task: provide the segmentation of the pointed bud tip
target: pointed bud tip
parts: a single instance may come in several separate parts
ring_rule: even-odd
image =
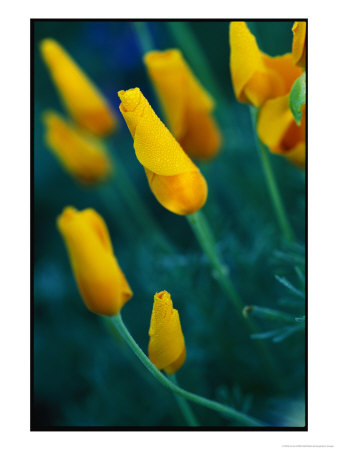
[[[121,101],[121,105],[123,108],[125,112],[132,112],[136,109],[139,104],[141,100],[141,94],[142,96],[140,89],[136,87],[128,90],[127,91],[121,90],[117,93]]]

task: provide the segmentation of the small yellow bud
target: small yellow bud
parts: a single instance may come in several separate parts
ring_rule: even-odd
[[[300,22],[295,22],[292,28],[293,36],[292,53],[294,64],[296,64],[303,68],[305,67],[306,63],[306,21]]]
[[[257,44],[255,36],[251,33],[245,22],[230,22],[230,67],[233,85],[237,99],[241,102],[248,103],[257,107],[261,106],[266,100],[285,95],[289,92],[295,80],[300,76],[302,72],[301,68],[295,65],[291,53],[286,54],[281,56],[271,57],[260,50]]]
[[[212,116],[214,105],[213,99],[201,85],[189,67],[179,50],[173,49],[164,51],[152,51],[147,53],[144,58],[145,65],[156,90],[167,118],[170,130],[182,147],[190,156],[205,159],[213,157],[218,153],[221,142],[221,136],[217,125]]]
[[[184,338],[181,328],[178,311],[174,309],[170,294],[166,290],[155,294],[150,326],[149,333],[150,339],[148,348],[149,358],[154,365],[160,370],[164,370],[167,374],[173,374],[185,363],[186,353]]]
[[[72,207],[66,207],[57,220],[57,226],[65,242],[69,255],[71,264],[78,288],[88,309],[95,313],[109,316],[118,314],[123,305],[132,297],[132,292],[126,279],[115,257],[106,224],[100,215],[94,209],[87,209],[79,211]]]
[[[296,165],[303,168],[305,167],[306,152],[305,133],[305,112],[303,112],[300,126],[298,126],[289,107],[289,94],[281,97],[267,101],[261,108],[258,120],[257,128],[257,132],[261,141],[267,145],[271,152],[285,156],[287,158]]]
[[[182,215],[191,214],[203,207],[207,197],[207,183],[197,167],[191,160],[169,131],[157,116],[142,93],[139,88],[117,92],[121,101],[120,110],[134,140],[134,149],[139,162],[144,166],[150,187],[157,200],[167,209],[174,213]]]
[[[52,39],[44,39],[41,43],[41,49],[42,57],[48,67],[50,74],[69,113],[79,125],[88,131],[99,136],[104,136],[113,132],[117,124],[115,116],[109,107],[105,99],[99,91],[77,64],[63,48],[62,46]]]
[[[81,182],[86,183],[96,183],[105,179],[112,171],[112,165],[108,153],[106,149],[99,139],[75,127],[66,121],[58,114],[49,110],[43,115],[43,120],[46,127],[45,140],[46,144],[59,160],[68,172]]]

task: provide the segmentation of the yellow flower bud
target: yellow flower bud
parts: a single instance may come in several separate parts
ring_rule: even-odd
[[[66,207],[57,220],[57,226],[64,240],[69,254],[70,260],[79,291],[88,309],[95,313],[109,316],[118,314],[123,305],[131,298],[132,292],[126,279],[115,257],[106,224],[100,215],[92,209],[87,209],[79,211],[72,207]]]
[[[178,311],[174,309],[170,294],[166,290],[155,294],[150,326],[149,333],[150,339],[148,348],[149,358],[154,365],[160,370],[164,370],[167,374],[172,374],[179,370],[185,361],[186,353],[184,338],[181,328]]]
[[[103,144],[96,138],[88,134],[68,123],[59,114],[49,111],[44,114],[43,119],[46,127],[45,140],[46,144],[59,160],[68,172],[81,182],[86,183],[96,183],[105,179],[111,173],[112,169],[111,162],[107,151]]]
[[[42,57],[46,64],[50,72],[52,78],[67,109],[77,123],[86,130],[100,136],[108,135],[115,130],[117,122],[114,115],[103,96],[77,64],[59,44],[54,39],[44,39],[41,44],[41,49]]]
[[[237,99],[241,102],[248,103],[258,107],[262,105],[266,100],[285,95],[289,92],[295,80],[300,76],[302,72],[301,68],[295,65],[291,53],[286,54],[281,56],[271,57],[262,52],[258,47],[255,36],[251,33],[245,22],[230,22],[230,67],[233,85]]]
[[[306,64],[306,21],[300,22],[295,22],[292,28],[293,35],[292,52],[293,59],[294,63],[304,68]]]
[[[214,101],[201,85],[190,69],[179,50],[172,49],[164,51],[151,51],[146,54],[144,60],[149,74],[159,97],[171,131],[184,150],[192,157],[208,159],[215,156],[219,150],[221,142],[221,136],[217,125],[211,114],[214,108]]]
[[[305,167],[306,144],[305,143],[305,113],[303,112],[300,126],[298,126],[289,107],[289,95],[285,95],[268,101],[262,106],[258,119],[257,130],[259,137],[269,148],[274,153],[280,154],[288,158],[291,162],[300,167]]]
[[[139,89],[135,88],[127,91],[119,91],[118,95],[121,99],[120,110],[134,140],[134,149],[139,162],[144,166],[150,187],[156,198],[165,208],[174,213],[182,215],[191,214],[203,207],[207,197],[207,183],[197,167],[191,160],[155,113]]]

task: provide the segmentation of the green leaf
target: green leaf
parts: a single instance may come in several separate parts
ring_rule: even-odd
[[[300,125],[302,116],[302,107],[306,100],[306,73],[304,72],[294,83],[291,89],[289,97],[289,106],[297,124]]]

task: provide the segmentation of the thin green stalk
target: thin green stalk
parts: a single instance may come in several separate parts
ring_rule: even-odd
[[[201,211],[198,211],[186,217],[202,249],[207,256],[211,265],[214,270],[214,275],[220,286],[225,293],[229,298],[234,306],[238,315],[246,325],[250,334],[255,334],[259,332],[259,329],[253,318],[249,317],[245,320],[242,314],[244,305],[229,276],[228,269],[221,259],[214,236],[205,216]],[[256,340],[254,344],[261,357],[263,363],[271,378],[279,389],[283,388],[280,381],[281,377],[280,371],[275,360],[264,341]]]
[[[178,386],[161,373],[151,362],[138,345],[130,334],[129,331],[125,325],[120,314],[119,314],[110,318],[111,325],[115,326],[125,341],[134,353],[154,377],[164,386],[168,389],[188,400],[214,410],[222,414],[229,419],[236,420],[239,424],[254,427],[268,426],[266,424],[230,407],[192,393]]]
[[[275,212],[278,223],[285,239],[289,241],[294,241],[294,234],[291,227],[287,217],[283,203],[277,184],[271,165],[269,155],[267,150],[264,145],[260,140],[257,134],[256,128],[257,116],[258,110],[254,107],[250,107],[253,129],[256,139],[256,143],[260,157],[267,185],[272,202]]]
[[[196,212],[186,217],[202,249],[206,254],[210,263],[214,270],[214,276],[224,291],[229,297],[239,314],[241,315],[244,305],[240,297],[236,291],[228,275],[228,269],[221,259],[214,236],[206,219],[201,210]]]
[[[137,34],[138,35],[139,41],[142,51],[143,54],[155,49],[153,41],[146,22],[137,21],[132,23]]]
[[[185,398],[184,398],[180,396],[175,393],[173,393],[174,396],[185,419],[189,426],[194,427],[199,426],[199,424],[193,412]],[[178,385],[176,374],[173,374],[168,377],[177,385]]]
[[[214,76],[212,71],[211,71],[209,62],[204,53],[199,43],[187,22],[182,22],[168,21],[167,25],[179,47],[183,50],[183,52],[187,57],[195,73],[200,77],[201,81],[215,98],[217,98],[218,103],[222,99],[223,104],[226,106],[222,90],[219,86],[217,80]]]
[[[130,176],[126,172],[118,157],[117,152],[113,152],[114,167],[115,169],[114,185],[118,188],[121,196],[128,206],[131,213],[138,224],[145,230],[147,234],[153,234],[154,238],[163,249],[168,252],[173,252],[174,248],[172,243],[168,239],[150,212],[130,180]],[[113,149],[113,144],[111,140],[107,143],[112,151]],[[105,200],[106,204],[107,200]]]

